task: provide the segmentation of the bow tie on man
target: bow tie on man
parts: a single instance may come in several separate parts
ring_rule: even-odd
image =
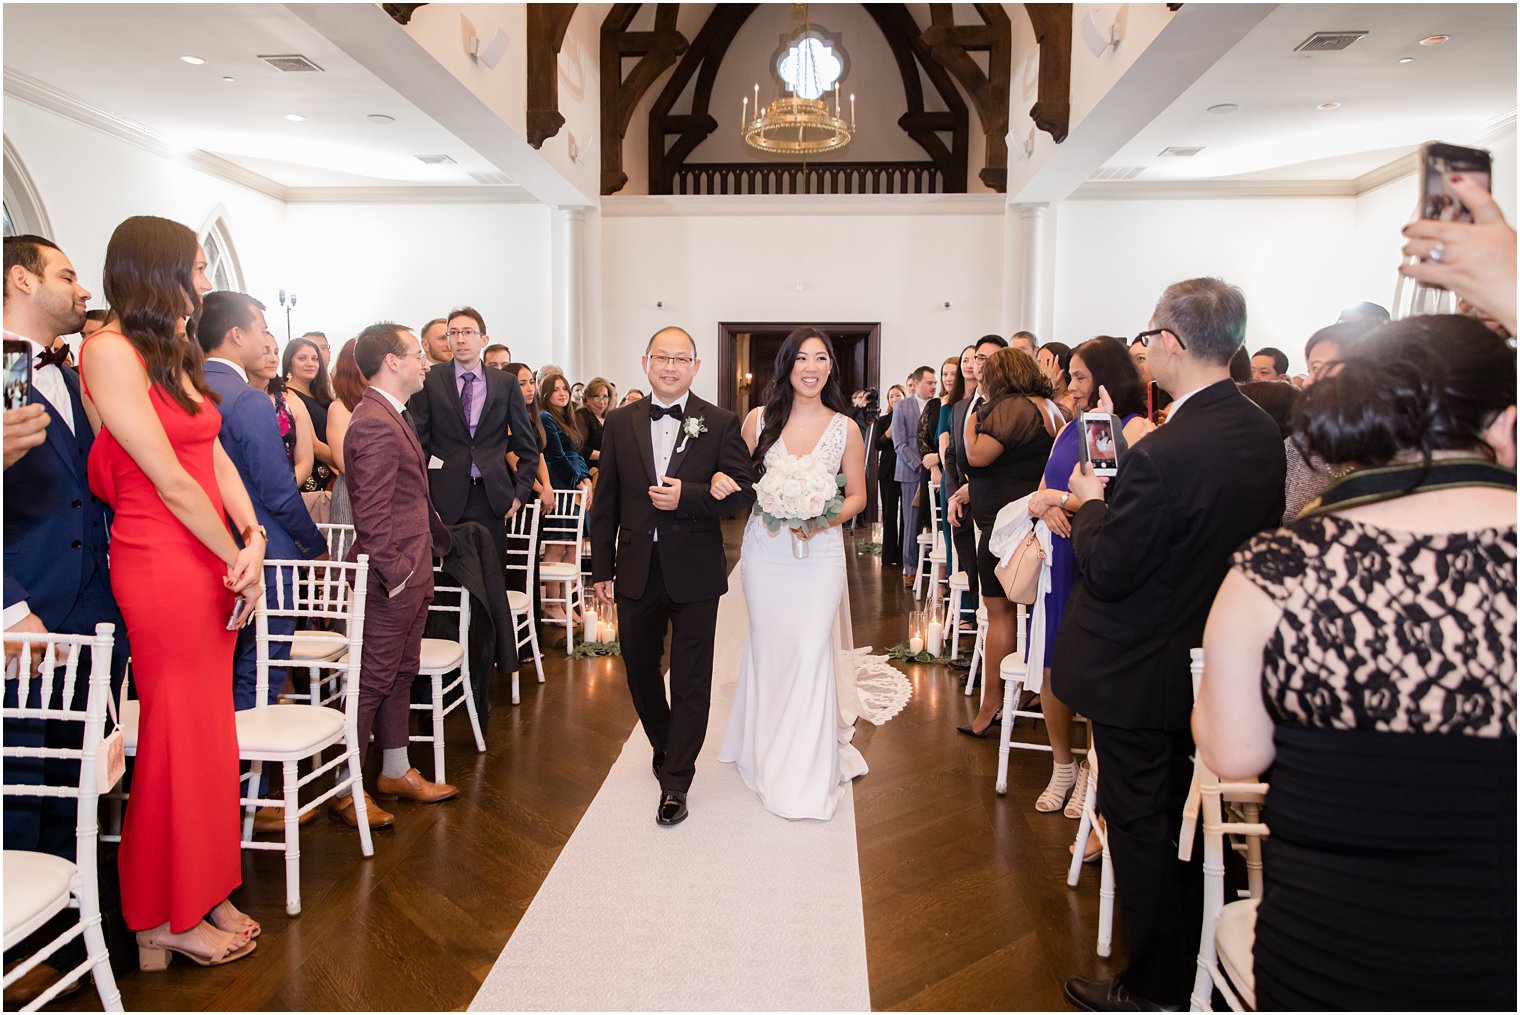
[[[679,421],[684,419],[684,409],[679,405],[675,405],[664,407],[655,404],[651,402],[650,411],[650,415],[651,421],[658,421],[667,415]]]
[[[35,368],[41,369],[51,365],[59,367],[67,366],[70,355],[70,347],[66,344],[61,344],[55,348],[45,350],[37,356]]]

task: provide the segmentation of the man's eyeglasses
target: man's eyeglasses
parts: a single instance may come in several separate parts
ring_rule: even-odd
[[[464,329],[451,329],[446,332],[446,337],[450,339],[454,339],[463,337],[472,338],[479,336],[481,332],[472,328],[466,328]]]
[[[670,356],[657,354],[649,357],[651,363],[657,366],[666,367],[689,367],[694,361],[693,357],[687,356]]]
[[[1185,351],[1186,347],[1179,335],[1174,330],[1167,328],[1159,328],[1141,332],[1135,336],[1134,341],[1139,341],[1143,347],[1148,348],[1153,337],[1161,335],[1163,333],[1171,333],[1177,341],[1179,347]]]

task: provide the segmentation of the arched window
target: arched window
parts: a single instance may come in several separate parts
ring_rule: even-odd
[[[811,100],[819,98],[834,88],[845,72],[844,53],[834,41],[825,38],[814,28],[803,34],[778,57],[776,68],[777,74],[791,92],[803,99]]]
[[[52,229],[35,186],[8,137],[3,138],[4,163],[3,184],[4,235],[35,234],[52,239]]]
[[[242,277],[225,219],[219,213],[208,228],[203,231],[200,241],[207,257],[206,274],[216,291],[243,291]]]

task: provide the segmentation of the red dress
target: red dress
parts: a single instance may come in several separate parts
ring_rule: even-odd
[[[241,883],[238,755],[232,693],[232,659],[236,634],[225,629],[235,598],[221,582],[227,566],[170,512],[150,479],[105,428],[94,442],[87,467],[91,490],[111,507],[110,579],[132,649],[132,680],[141,704],[138,747],[118,859],[124,917],[129,929],[144,930],[169,922],[173,933],[190,929]],[[200,484],[220,516],[224,506],[214,471],[213,444],[221,429],[221,416],[209,397],[192,416],[154,385],[149,397],[182,467]]]

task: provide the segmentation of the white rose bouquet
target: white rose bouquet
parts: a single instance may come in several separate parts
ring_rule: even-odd
[[[799,558],[807,556],[807,543],[797,534],[823,530],[837,517],[843,506],[845,478],[811,455],[786,455],[769,468],[755,485],[756,501],[754,509],[772,534],[788,527],[793,533],[793,552]]]

